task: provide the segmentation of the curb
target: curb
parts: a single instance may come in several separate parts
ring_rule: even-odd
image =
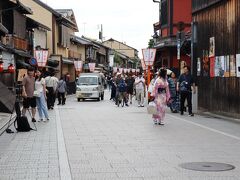
[[[218,118],[222,120],[225,120],[237,123],[240,123],[240,119],[233,118],[217,114],[209,112],[198,112],[197,114],[201,116],[206,116],[206,115],[211,117],[214,118]]]

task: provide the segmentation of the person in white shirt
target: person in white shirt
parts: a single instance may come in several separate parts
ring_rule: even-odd
[[[47,105],[48,109],[53,109],[54,107],[55,100],[56,96],[56,89],[58,81],[58,80],[55,76],[54,78],[54,73],[52,73],[54,72],[50,73],[50,75],[45,78],[46,83],[47,95]]]
[[[138,107],[144,107],[144,101],[145,85],[145,79],[143,77],[141,71],[136,79],[135,78],[135,83],[136,95],[138,103]]]
[[[48,109],[47,111],[46,97],[47,99],[46,92],[45,79],[41,76],[41,72],[38,70],[37,69],[36,74],[35,89],[38,93],[38,97],[36,97],[36,101],[39,114],[39,118],[41,118],[37,121],[41,122],[39,121],[44,121],[49,120]],[[45,119],[43,119],[43,114],[45,117]]]

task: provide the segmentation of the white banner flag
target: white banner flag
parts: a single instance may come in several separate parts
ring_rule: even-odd
[[[81,72],[82,71],[83,63],[82,61],[74,61],[74,65],[76,70],[77,71]]]
[[[88,63],[90,72],[94,72],[96,63]]]

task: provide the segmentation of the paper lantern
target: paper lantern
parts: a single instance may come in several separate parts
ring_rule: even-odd
[[[10,73],[14,73],[15,72],[15,68],[14,68],[13,64],[10,64],[8,67],[8,72]]]
[[[3,62],[0,62],[0,73],[3,72],[4,68],[3,67]]]

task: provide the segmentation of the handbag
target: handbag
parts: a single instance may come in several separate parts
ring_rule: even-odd
[[[157,108],[155,103],[153,102],[149,102],[148,107],[147,105],[147,110],[148,114],[154,114],[152,115],[157,114]]]
[[[40,97],[40,92],[38,90],[34,90],[33,95],[35,97]]]

